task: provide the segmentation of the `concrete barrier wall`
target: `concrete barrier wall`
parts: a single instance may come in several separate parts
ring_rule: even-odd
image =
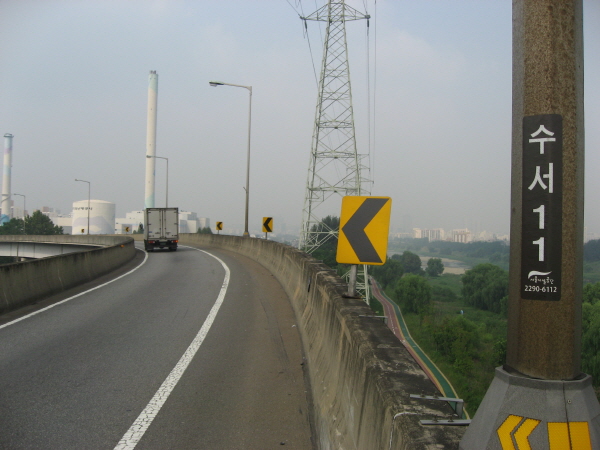
[[[86,236],[56,235],[54,236],[0,236],[0,241],[7,242],[24,241],[53,243],[58,244],[74,243],[79,244],[102,245],[103,247],[90,250],[0,266],[0,314],[32,303],[39,299],[92,280],[115,269],[129,261],[135,256],[134,240],[130,237],[102,236],[91,235]]]
[[[410,400],[409,394],[440,394],[404,347],[381,320],[369,317],[373,313],[361,299],[343,298],[348,287],[331,269],[297,249],[274,242],[258,239],[219,235],[181,234],[179,243],[230,250],[254,259],[274,274],[289,295],[296,316],[306,355],[315,411],[315,423],[319,448],[323,450],[336,449],[372,450],[379,449],[411,450],[430,449],[456,449],[465,428],[444,426],[421,426],[419,420],[436,418],[449,419],[453,411],[446,402]]]

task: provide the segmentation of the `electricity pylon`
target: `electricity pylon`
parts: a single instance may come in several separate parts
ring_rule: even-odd
[[[318,89],[318,96],[309,165],[300,238],[300,248],[310,254],[333,237],[339,232],[322,222],[324,208],[320,208],[332,197],[370,194],[368,174],[368,155],[357,152],[345,26],[346,22],[370,18],[370,17],[345,4],[343,0],[329,0],[328,3],[307,17],[300,17],[305,21],[322,21],[327,23],[323,51],[323,57]],[[357,278],[357,291],[369,302],[369,291],[366,265]]]

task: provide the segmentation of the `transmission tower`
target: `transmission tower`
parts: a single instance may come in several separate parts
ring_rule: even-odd
[[[370,195],[370,181],[366,175],[369,171],[367,154],[362,155],[357,152],[345,26],[346,22],[364,19],[368,21],[370,17],[345,4],[343,0],[329,0],[327,4],[308,16],[300,18],[305,21],[321,21],[327,23],[323,51],[323,57],[318,88],[318,96],[309,165],[300,238],[300,248],[309,253],[313,252],[323,244],[337,235],[339,231],[322,222],[325,209],[324,204],[333,197],[337,198],[350,195]],[[364,266],[357,279],[357,290],[369,302],[369,293],[366,266]]]

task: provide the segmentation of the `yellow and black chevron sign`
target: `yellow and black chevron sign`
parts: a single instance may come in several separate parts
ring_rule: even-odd
[[[263,220],[262,231],[266,233],[271,232],[272,232],[273,228],[273,218],[271,217],[263,217]]]
[[[385,263],[386,258],[392,199],[388,197],[344,196],[342,200],[342,207],[340,221],[340,228],[336,258],[337,263],[350,264],[358,264],[381,265]]]

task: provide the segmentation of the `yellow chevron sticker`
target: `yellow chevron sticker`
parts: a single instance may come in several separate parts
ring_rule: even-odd
[[[592,450],[591,439],[588,422],[549,422],[547,425],[548,434],[549,450]],[[541,422],[540,420],[514,415],[509,415],[497,430],[497,433],[503,450],[532,450],[529,440],[529,437],[534,430]]]
[[[501,443],[503,450],[517,450],[514,445],[511,434],[513,430],[517,428],[523,418],[522,416],[509,415],[505,420],[501,426],[497,429],[497,433]]]
[[[560,422],[550,422],[548,425],[548,430],[549,446],[550,450],[592,450],[589,426],[587,422],[570,422],[566,423]]]
[[[519,450],[532,450],[529,441],[528,437],[538,425],[541,421],[534,419],[530,419],[528,418],[522,423],[514,433],[514,437]]]

